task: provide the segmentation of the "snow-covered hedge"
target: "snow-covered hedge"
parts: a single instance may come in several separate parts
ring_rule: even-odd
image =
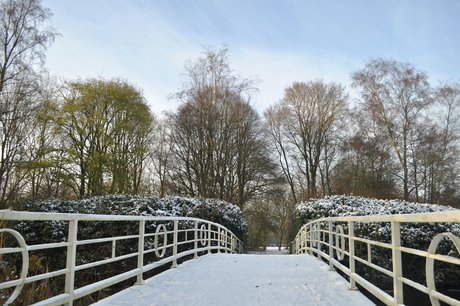
[[[94,197],[77,201],[72,201],[60,199],[52,199],[46,200],[30,201],[17,208],[19,210],[35,212],[73,213],[90,214],[123,215],[149,216],[196,217],[218,223],[225,226],[241,239],[245,241],[247,234],[247,225],[243,218],[242,213],[239,207],[230,203],[221,200],[211,199],[200,199],[188,198],[176,196],[163,198],[153,197],[144,197],[125,195],[109,195],[107,196]],[[43,230],[48,232],[47,234],[37,235],[39,239],[52,235],[56,237],[63,234],[58,221],[48,225]],[[22,233],[27,232],[26,228],[19,228]],[[17,224],[21,227],[27,226],[26,224]]]
[[[306,223],[312,220],[323,217],[354,216],[377,215],[409,214],[447,211],[456,209],[447,206],[443,206],[432,204],[424,204],[409,202],[401,200],[383,200],[373,199],[351,196],[331,196],[323,199],[312,199],[307,202],[302,202],[296,206],[296,214]]]
[[[314,199],[297,204],[295,211],[295,222],[298,228],[302,225],[316,219],[324,217],[379,215],[423,213],[447,211],[456,210],[450,207],[430,204],[413,203],[401,200],[381,200],[350,196],[332,196],[321,199]],[[417,249],[426,250],[434,237],[438,234],[444,232],[451,232],[460,236],[460,224],[456,223],[449,224],[443,223],[404,223],[401,228],[401,242],[403,246]],[[355,230],[355,234],[362,237],[384,242],[391,242],[391,223],[357,223]],[[423,283],[424,279],[424,269],[419,268],[425,266],[425,259],[417,256],[403,253],[403,275]],[[452,273],[447,265],[439,269],[436,279],[438,287],[445,287],[460,286],[460,272],[458,268]],[[391,252],[386,249],[375,247],[372,250],[373,263],[391,270]],[[365,266],[361,266],[361,273],[366,274],[366,278],[374,282],[379,282],[384,289],[391,287],[391,281],[376,274]],[[438,252],[455,256],[460,256],[452,244],[447,242],[438,246]],[[357,255],[367,256],[367,246],[358,244],[356,248]]]

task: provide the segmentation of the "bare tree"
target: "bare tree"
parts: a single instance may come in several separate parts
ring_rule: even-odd
[[[344,116],[347,110],[347,94],[341,85],[333,83],[327,84],[321,80],[306,82],[295,82],[290,86],[286,88],[284,97],[280,104],[266,112],[266,116],[271,127],[270,133],[275,142],[284,173],[293,191],[294,177],[297,178],[297,188],[300,192],[292,192],[297,200],[301,200],[319,196],[318,183],[321,162],[331,162],[328,148],[343,121]],[[295,169],[296,175],[292,175],[291,169]],[[329,171],[330,167],[325,165],[324,169]],[[287,156],[287,151],[291,151],[291,156]]]
[[[270,107],[263,113],[266,121],[266,132],[270,141],[272,149],[271,151],[274,156],[274,160],[277,160],[282,170],[290,189],[291,195],[293,199],[294,203],[298,203],[298,189],[296,186],[295,169],[294,169],[292,152],[294,151],[294,147],[289,141],[288,121],[290,120],[289,109],[279,104]]]
[[[168,114],[171,121],[171,140],[173,156],[173,181],[177,183],[177,192],[189,195],[224,199],[241,206],[275,177],[275,165],[269,160],[262,134],[262,124],[260,118],[250,104],[251,94],[254,90],[255,81],[240,78],[233,75],[229,67],[226,47],[217,51],[210,49],[204,51],[205,56],[187,64],[185,78],[182,85],[182,90],[171,96],[183,102],[176,112]]]
[[[5,0],[0,2],[0,37],[2,44],[1,48],[0,77],[0,94],[9,83],[14,81],[25,73],[30,73],[37,65],[43,63],[46,49],[54,40],[58,35],[54,29],[46,24],[52,15],[49,9],[43,7],[39,0]],[[8,109],[2,109],[3,113]]]
[[[244,218],[248,225],[249,238],[246,244],[246,248],[254,250],[266,250],[269,235],[277,232],[276,220],[273,204],[267,197],[248,202],[244,210]]]
[[[412,190],[410,184],[410,177],[411,147],[415,142],[415,129],[425,117],[423,113],[433,101],[430,96],[430,88],[428,82],[428,77],[426,73],[418,70],[412,65],[408,63],[402,63],[392,60],[375,59],[367,62],[364,68],[352,73],[353,86],[361,90],[361,102],[366,106],[361,109],[367,112],[380,127],[384,129],[402,169],[401,179],[403,183],[403,189],[404,199],[408,200],[410,193],[414,188],[416,184],[412,184]]]
[[[275,193],[270,194],[270,200],[273,206],[273,215],[275,223],[276,232],[278,240],[278,248],[280,251],[283,244],[288,248],[290,243],[293,238],[291,234],[293,224],[292,223],[293,218],[293,214],[295,207],[296,202],[293,201],[289,194],[280,190],[274,189]]]
[[[12,203],[15,193],[21,185],[22,178],[15,172],[16,166],[25,161],[25,149],[23,145],[25,139],[28,135],[29,122],[34,115],[37,104],[36,94],[39,90],[37,79],[39,79],[37,72],[43,62],[46,49],[53,42],[57,35],[54,29],[45,25],[51,16],[50,11],[42,6],[39,0],[7,0],[0,2],[0,134],[0,207],[5,207]]]
[[[417,171],[417,190],[416,197],[420,193],[423,197],[423,201],[432,203],[453,205],[455,200],[454,194],[459,177],[457,173],[459,169],[458,156],[459,151],[458,144],[460,129],[460,85],[444,83],[436,89],[435,98],[436,103],[430,110],[430,120],[423,126],[418,126],[416,130],[419,145],[416,157],[416,167],[413,167],[413,172]]]
[[[165,197],[167,193],[171,191],[172,185],[170,178],[172,146],[170,136],[170,123],[166,118],[162,118],[159,122],[155,131],[154,135],[153,143],[150,154],[150,161],[149,165],[152,184],[155,191],[161,198]]]
[[[392,154],[392,146],[387,140],[386,132],[375,122],[369,114],[377,110],[372,108],[362,109],[368,107],[365,105],[359,105],[350,110],[348,122],[347,135],[343,140],[340,147],[340,159],[334,170],[333,187],[335,193],[342,194],[351,194],[368,197],[385,198],[393,198],[398,196],[395,186],[395,177],[398,173],[394,161]]]

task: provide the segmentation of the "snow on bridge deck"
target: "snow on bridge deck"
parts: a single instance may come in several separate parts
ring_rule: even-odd
[[[259,254],[242,255],[238,254],[210,254],[186,262],[147,280],[142,285],[134,286],[98,302],[97,306],[110,305],[222,305],[338,305],[344,306],[375,305],[358,291],[349,291],[347,282],[335,272],[329,271],[329,266],[311,255],[289,255],[279,256]]]

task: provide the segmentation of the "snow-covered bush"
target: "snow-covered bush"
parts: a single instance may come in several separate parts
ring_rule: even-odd
[[[230,230],[241,239],[244,240],[247,234],[247,225],[243,218],[242,213],[239,207],[225,201],[212,199],[198,199],[175,196],[163,198],[151,197],[143,197],[127,195],[111,195],[107,196],[94,197],[77,201],[73,201],[57,199],[30,201],[17,208],[19,210],[37,212],[69,213],[92,214],[115,215],[154,216],[177,217],[196,217],[221,224]],[[47,224],[38,232],[30,230],[29,222],[19,222],[16,226],[19,231],[25,234],[28,242],[35,243],[43,243],[50,238],[55,241],[57,237],[61,241],[67,238],[66,226],[65,222],[55,221],[57,222]]]
[[[296,212],[299,218],[305,223],[309,221],[323,217],[354,216],[377,215],[410,214],[419,213],[437,212],[455,210],[451,207],[432,204],[424,204],[409,202],[401,200],[383,200],[373,199],[351,196],[332,196],[321,199],[312,199],[307,202],[302,202],[296,206]]]
[[[243,221],[242,212],[238,207],[228,202],[209,199],[197,199],[174,196],[160,199],[156,197],[144,197],[125,195],[108,195],[75,201],[56,199],[30,201],[16,209],[33,212],[67,213],[114,215],[152,216],[169,217],[196,217],[218,223],[226,227],[244,241],[247,235],[247,224]],[[29,245],[61,241],[66,241],[68,236],[68,224],[64,221],[19,221],[14,226],[24,237]],[[128,235],[135,235],[138,230],[137,222],[121,221],[79,221],[78,238],[79,240],[116,236],[121,233]],[[79,252],[78,263],[84,263],[90,259],[94,260],[94,250],[90,248],[80,247]],[[128,253],[137,248],[134,241],[117,246],[117,251]],[[157,226],[156,222],[148,222],[146,226],[146,232],[154,232]],[[107,247],[96,252],[101,256],[106,253],[110,254],[111,250]],[[166,227],[171,230],[174,222],[166,222]],[[57,260],[49,265],[59,264]]]
[[[297,204],[295,211],[295,223],[299,229],[301,225],[316,219],[326,217],[407,214],[438,212],[456,210],[450,207],[430,204],[413,203],[401,200],[381,200],[350,196],[333,196],[320,199],[314,199]],[[460,223],[402,223],[401,228],[401,246],[423,250],[427,250],[433,238],[439,233],[450,232],[460,236]],[[391,223],[357,223],[355,229],[355,235],[377,241],[391,243]],[[419,268],[425,266],[425,259],[418,256],[403,253],[403,275],[424,284],[424,269]],[[388,249],[373,247],[372,252],[373,263],[391,270],[391,253]],[[460,286],[460,270],[455,273],[438,274],[436,279],[438,287],[445,287]],[[391,280],[383,278],[374,271],[363,265],[359,265],[360,273],[370,280],[379,283],[385,290],[392,286]],[[452,244],[446,241],[438,246],[438,253],[460,256]],[[367,258],[367,246],[361,243],[357,243],[355,252],[359,257]],[[445,264],[442,268],[450,270]]]

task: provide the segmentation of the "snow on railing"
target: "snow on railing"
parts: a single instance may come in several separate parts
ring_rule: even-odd
[[[73,301],[131,278],[136,278],[139,285],[143,280],[143,274],[166,264],[176,267],[178,260],[185,257],[194,258],[212,252],[233,252],[241,253],[243,249],[243,244],[234,234],[222,225],[201,219],[180,217],[154,217],[132,216],[47,213],[19,212],[4,210],[0,212],[0,220],[27,221],[35,222],[39,221],[64,222],[67,234],[65,241],[57,241],[52,243],[28,245],[22,234],[10,228],[0,229],[0,242],[8,240],[14,242],[15,246],[8,246],[0,245],[0,266],[7,264],[5,257],[18,252],[23,257],[20,263],[21,273],[13,278],[0,283],[0,299],[6,300],[5,305],[12,303],[18,296],[25,285],[30,283],[63,276],[65,282],[63,293],[39,302],[35,305],[59,305],[63,304],[72,305]],[[76,288],[76,273],[83,274],[79,271],[87,270],[109,264],[118,264],[123,267],[130,258],[133,263],[133,267],[116,275]],[[65,254],[65,262],[61,268],[53,271],[45,271],[32,276],[28,275],[31,254],[54,249],[56,253]],[[103,223],[103,228],[119,221],[121,226],[129,223],[135,232],[123,233],[124,227],[114,235],[89,239],[80,237],[88,234],[89,224]],[[105,250],[110,249],[110,254],[99,254],[101,258],[91,261],[81,258],[79,251],[83,248],[87,253],[89,249],[96,253],[100,253],[102,243],[106,245]],[[5,297],[8,288],[13,292]],[[53,233],[40,233],[40,235],[53,235]],[[112,225],[111,231],[118,228]],[[93,233],[101,236],[101,232]],[[125,247],[128,243],[132,247]]]
[[[404,304],[403,295],[403,284],[416,289],[428,295],[432,305],[440,305],[440,300],[450,305],[460,305],[460,301],[441,293],[436,290],[435,279],[435,269],[441,261],[453,265],[456,273],[460,273],[460,237],[450,232],[439,233],[434,237],[426,250],[421,250],[402,245],[401,229],[422,223],[441,224],[439,223],[451,224],[460,222],[460,211],[454,211],[433,213],[367,216],[334,217],[317,219],[306,224],[299,230],[293,243],[293,253],[298,254],[308,253],[317,255],[319,259],[323,259],[329,262],[331,270],[338,269],[346,275],[350,282],[349,290],[356,290],[357,283],[387,305],[400,305]],[[403,274],[403,264],[407,263],[403,257],[403,253],[406,258],[411,255],[422,259],[426,263],[418,268],[424,270],[425,280],[417,282]],[[391,226],[389,240],[384,242],[369,238],[369,234],[360,235],[359,233],[365,224],[372,225],[377,228],[387,225]],[[369,281],[370,270],[392,278],[393,296]],[[441,241],[449,243],[456,255],[449,254],[445,255],[436,254]],[[388,258],[377,258],[375,254],[389,254]],[[389,269],[382,266],[382,260],[389,264]],[[406,241],[408,237],[403,237]]]

